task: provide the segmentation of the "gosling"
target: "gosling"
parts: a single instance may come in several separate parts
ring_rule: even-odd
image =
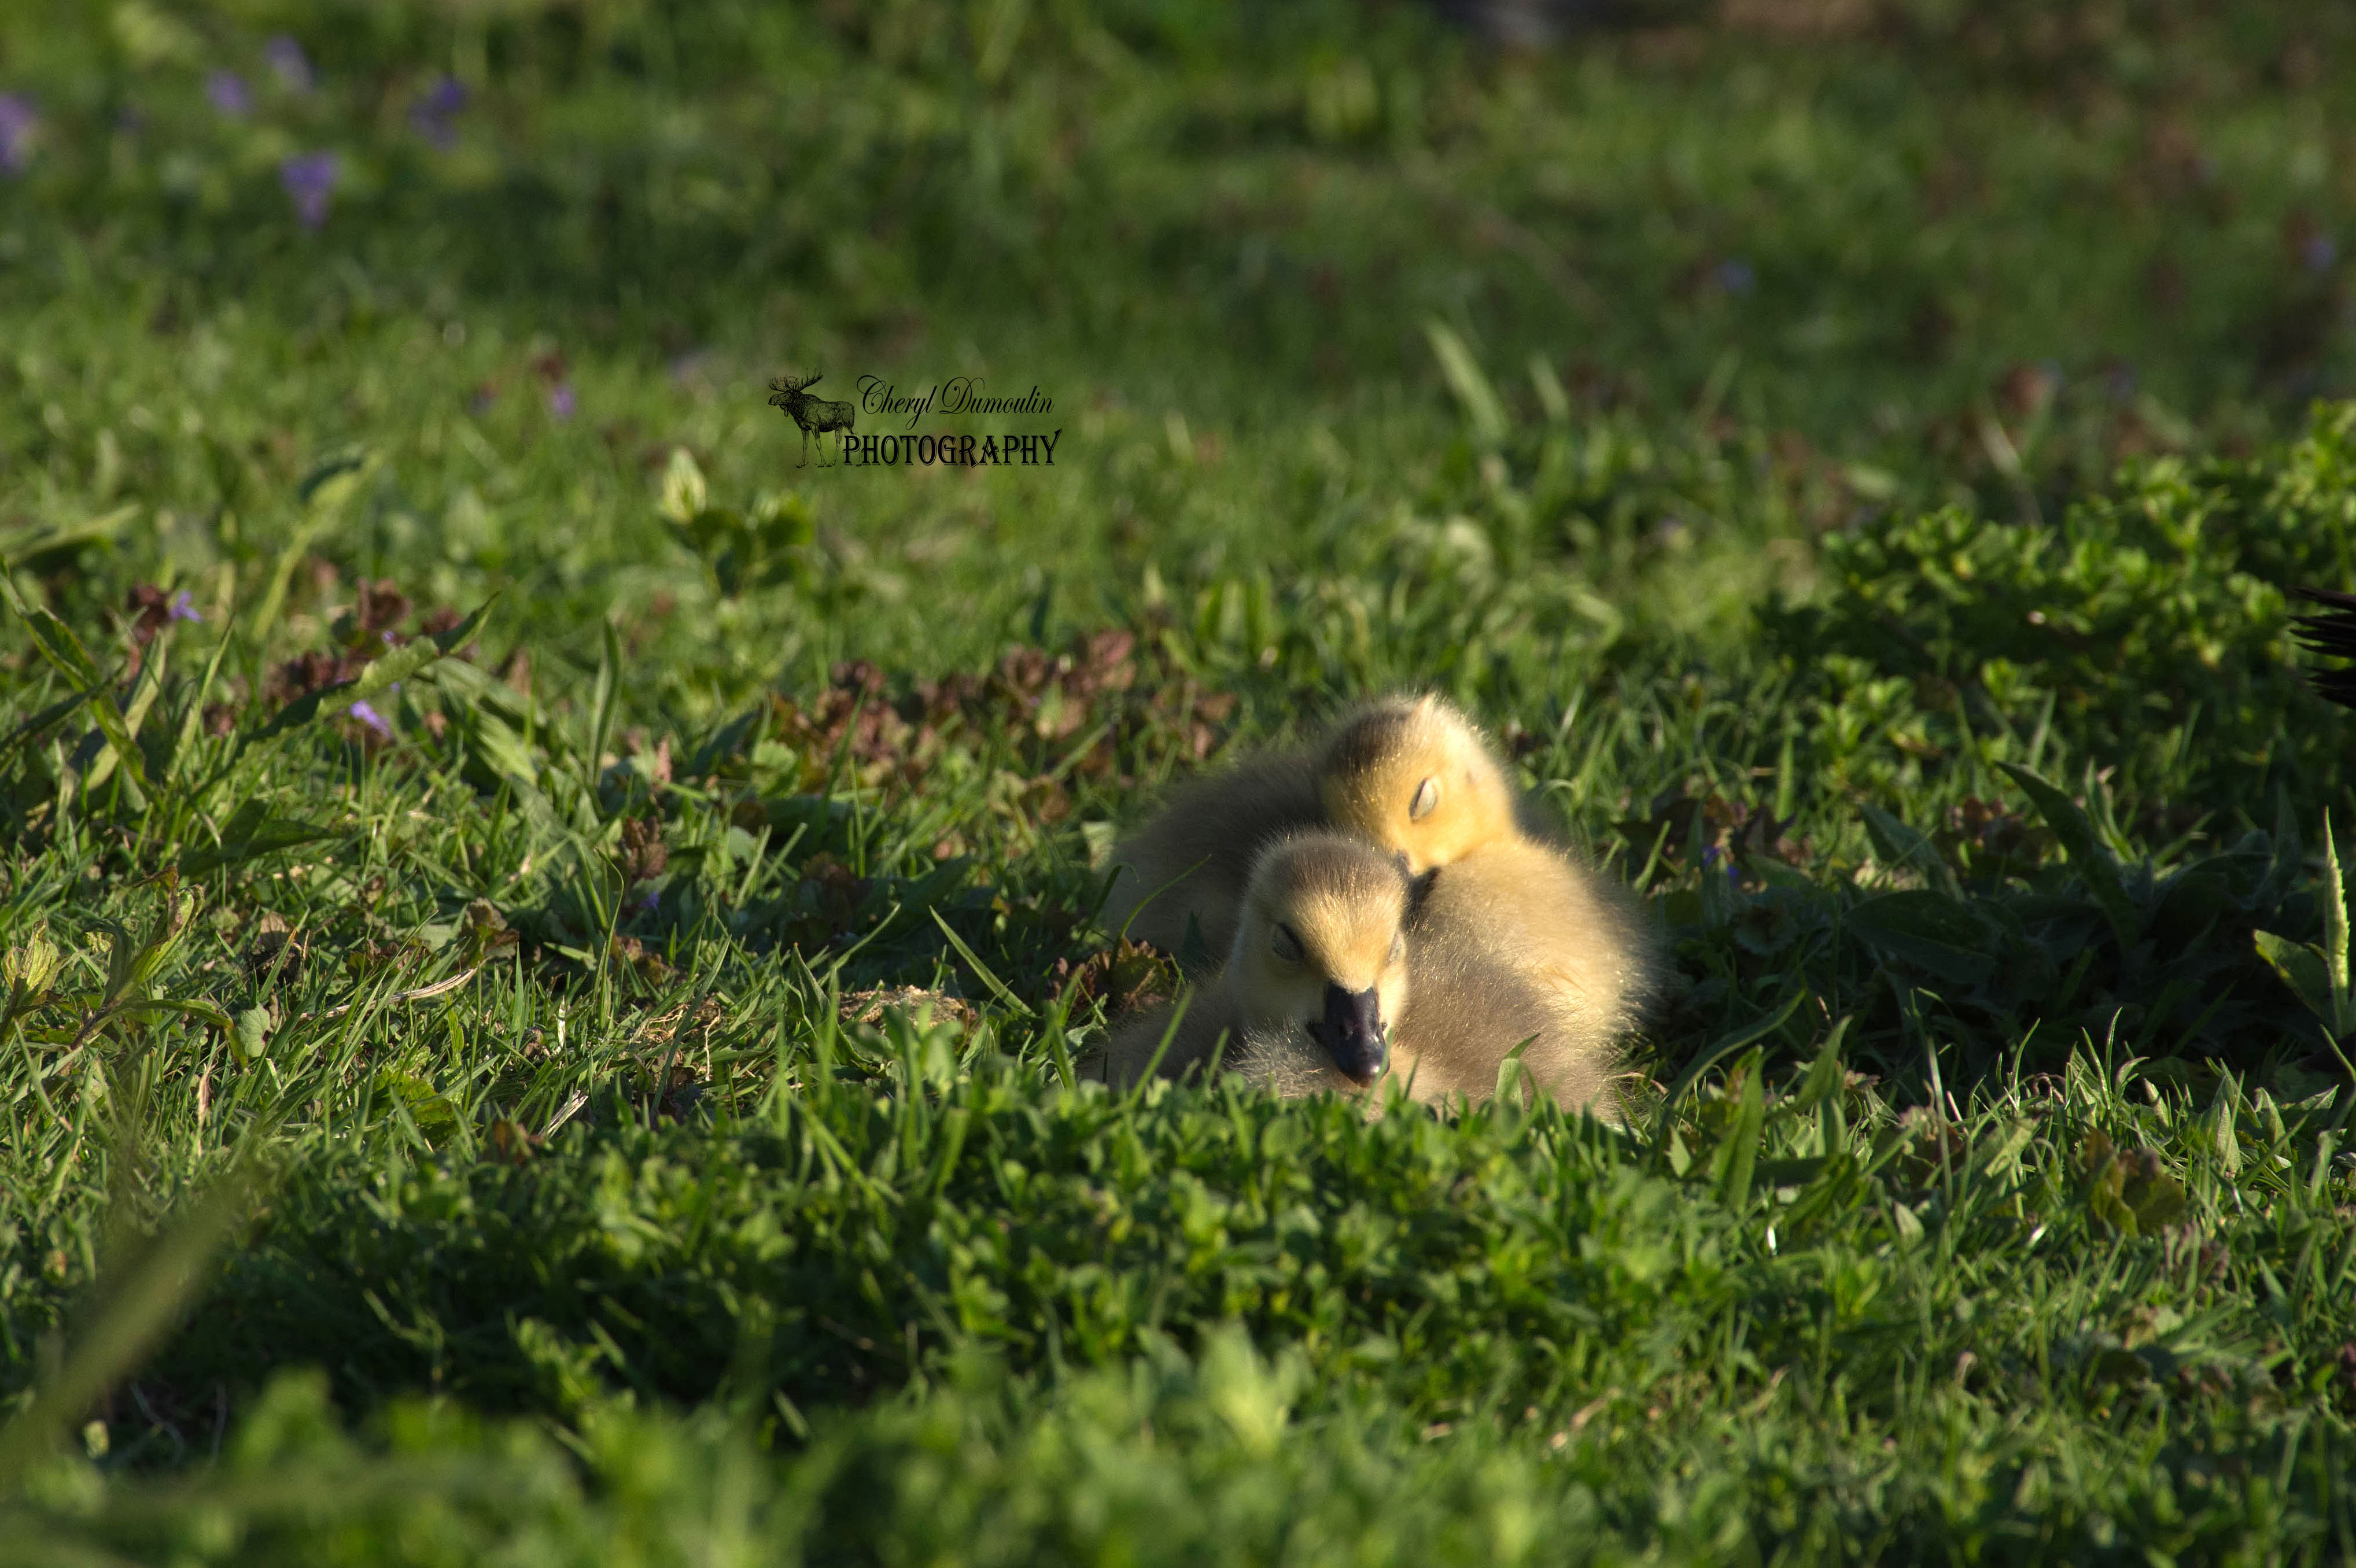
[[[1505,914],[1505,932],[1484,928],[1479,901],[1450,887],[1467,861],[1419,880],[1408,877],[1404,861],[1351,836],[1316,830],[1280,838],[1256,862],[1226,968],[1215,982],[1198,987],[1183,1014],[1169,1003],[1128,1020],[1104,1060],[1104,1078],[1124,1087],[1152,1072],[1174,1078],[1207,1069],[1216,1056],[1228,1070],[1270,1082],[1280,1093],[1365,1091],[1388,1070],[1421,1102],[1489,1097],[1506,1057],[1518,1047],[1532,1083],[1564,1107],[1615,1119],[1612,1041],[1581,993],[1515,945],[1521,923]]]
[[[1101,917],[1108,928],[1165,951],[1193,968],[1222,957],[1230,950],[1256,857],[1275,839],[1323,823],[1314,763],[1306,752],[1283,752],[1257,758],[1177,789],[1157,815],[1113,851],[1114,873]]]
[[[1226,966],[1215,982],[1196,987],[1183,1016],[1169,1003],[1135,1017],[1117,1034],[1105,1058],[1106,1078],[1116,1085],[1133,1084],[1151,1072],[1175,1078],[1208,1067],[1223,1042],[1237,1065],[1265,1061],[1311,1064],[1290,1087],[1372,1085],[1388,1065],[1390,1026],[1408,1004],[1407,920],[1413,884],[1401,862],[1361,840],[1332,832],[1302,831],[1275,839],[1255,860],[1243,894]]]
[[[1494,846],[1410,883],[1403,1007],[1381,1014],[1397,1021],[1387,1044],[1390,1073],[1418,1103],[1486,1100],[1495,1092],[1505,1060],[1518,1050],[1529,1083],[1564,1109],[1617,1122],[1617,1039],[1631,1009],[1596,1002],[1596,992],[1612,981],[1611,955],[1644,952],[1640,933],[1624,910],[1567,874],[1547,884],[1548,865],[1572,874],[1576,869],[1539,849],[1531,862]],[[1232,1039],[1225,1059],[1229,1070],[1269,1083],[1282,1095],[1364,1090],[1373,1082],[1328,1049],[1333,1035],[1254,1023],[1281,1010],[1260,1002],[1258,976],[1237,971],[1224,977],[1226,999],[1190,1042],[1183,1028],[1170,1054],[1190,1064],[1201,1059],[1201,1040],[1225,1029]],[[1535,930],[1549,910],[1588,934],[1603,956],[1568,974],[1561,955]],[[1132,1050],[1151,1053],[1168,1024],[1167,1012],[1140,1026]],[[1528,913],[1515,907],[1516,893],[1546,907]],[[1491,873],[1510,859],[1510,870],[1493,887]],[[1361,844],[1360,855],[1379,861],[1381,852]],[[1377,924],[1387,909],[1367,912]]]
[[[1522,1039],[1533,1039],[1523,1063],[1561,1104],[1611,1114],[1609,1089],[1619,1041],[1634,1026],[1652,988],[1655,960],[1648,933],[1627,894],[1580,862],[1539,825],[1529,801],[1509,782],[1504,761],[1461,712],[1436,696],[1376,704],[1334,738],[1318,778],[1322,802],[1333,824],[1405,854],[1412,869],[1426,879],[1408,930],[1418,996],[1401,1027],[1402,1064],[1414,1058],[1417,1098],[1434,1093],[1489,1093],[1504,1051]],[[1522,1031],[1501,1047],[1496,1038],[1510,1029]]]
[[[1256,857],[1266,845],[1288,833],[1331,825],[1354,831],[1385,850],[1405,855],[1411,874],[1420,875],[1503,837],[1543,834],[1527,805],[1508,781],[1504,764],[1463,715],[1440,697],[1376,699],[1343,717],[1313,750],[1263,756],[1181,789],[1156,816],[1114,849],[1115,874],[1104,910],[1109,927],[1199,964],[1226,953],[1236,935],[1237,912]]]
[[[1316,784],[1323,815],[1334,826],[1407,857],[1411,874],[1421,876],[1495,843],[1518,837],[1543,838],[1547,833],[1535,806],[1509,779],[1506,764],[1467,716],[1442,697],[1426,695],[1382,699],[1358,709],[1331,733],[1317,762]]]
[[[1396,1071],[1411,1073],[1411,1092],[1417,1100],[1491,1095],[1505,1056],[1526,1040],[1522,1063],[1531,1081],[1566,1110],[1585,1109],[1602,1120],[1619,1119],[1614,1091],[1622,1039],[1636,1024],[1653,983],[1653,944],[1628,899],[1553,847],[1516,838],[1491,844],[1430,875],[1408,925],[1410,998],[1398,1028]]]

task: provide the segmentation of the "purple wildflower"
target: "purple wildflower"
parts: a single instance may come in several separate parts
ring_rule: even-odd
[[[1712,281],[1724,293],[1737,295],[1749,294],[1756,287],[1756,275],[1751,265],[1740,260],[1730,260],[1714,268],[1711,274]]]
[[[409,116],[410,124],[421,136],[438,150],[447,151],[455,144],[456,135],[453,122],[467,104],[470,96],[463,83],[446,74],[438,79],[425,96],[412,105]]]
[[[557,383],[546,395],[550,416],[558,421],[569,421],[574,414],[576,408],[576,398],[569,381]]]
[[[237,119],[245,117],[252,110],[252,97],[244,80],[234,71],[217,69],[208,73],[205,84],[206,95],[216,111],[226,117]]]
[[[352,703],[348,711],[350,716],[374,731],[382,738],[389,741],[393,738],[393,731],[388,720],[369,704],[364,701]]]
[[[656,912],[659,905],[659,891],[650,891],[637,907],[640,912],[648,913]]]
[[[18,94],[0,92],[0,169],[14,174],[21,171],[28,160],[39,117],[32,101]]]
[[[191,591],[184,589],[178,592],[170,602],[167,607],[168,616],[173,621],[187,621],[200,623],[205,619],[194,605]]]
[[[297,41],[286,35],[276,35],[266,40],[263,49],[266,59],[283,86],[292,92],[304,95],[313,90],[314,80],[312,69],[305,54]]]
[[[2307,271],[2316,275],[2330,271],[2337,259],[2337,246],[2329,236],[2318,234],[2308,238],[2300,247],[2301,260]]]
[[[294,203],[300,221],[305,228],[316,230],[324,225],[341,171],[337,155],[330,151],[294,155],[283,161],[280,167],[281,183]]]

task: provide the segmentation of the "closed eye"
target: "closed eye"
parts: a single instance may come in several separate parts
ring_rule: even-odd
[[[1410,805],[1409,816],[1411,821],[1419,821],[1430,814],[1437,805],[1440,794],[1439,781],[1435,778],[1427,778],[1421,784]]]
[[[1279,923],[1273,928],[1270,940],[1271,952],[1280,960],[1290,964],[1300,963],[1303,956],[1303,947],[1298,935],[1287,925]]]

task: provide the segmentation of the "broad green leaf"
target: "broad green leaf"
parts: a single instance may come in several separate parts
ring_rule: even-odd
[[[1853,1020],[1853,1015],[1844,1015],[1835,1023],[1802,1084],[1784,1104],[1794,1113],[1805,1112],[1838,1093],[1844,1081],[1843,1049],[1845,1039]]]
[[[1425,332],[1445,380],[1465,412],[1475,443],[1493,447],[1505,438],[1508,424],[1503,403],[1469,348],[1451,328],[1435,318],[1425,321]]]
[[[495,713],[514,726],[530,722],[534,709],[527,698],[474,664],[457,660],[444,660],[426,667],[419,678],[477,709]]]
[[[134,811],[145,809],[144,761],[123,713],[108,688],[108,679],[71,629],[47,609],[26,606],[8,579],[5,562],[0,562],[0,582],[6,582],[5,597],[31,634],[37,649],[76,688],[87,693],[97,726],[105,736],[131,789],[131,804]]]
[[[2261,930],[2252,933],[2255,948],[2305,1005],[2329,1028],[2333,1020],[2333,1004],[2328,964],[2323,951],[2310,944],[2298,944],[2276,933]]]
[[[343,830],[316,825],[294,818],[273,816],[265,804],[250,799],[222,826],[219,846],[207,848],[191,848],[181,856],[179,866],[183,875],[197,876],[221,867],[309,843],[345,837]]]
[[[2223,1174],[2230,1178],[2239,1176],[2244,1165],[2236,1122],[2242,1100],[2239,1080],[2229,1071],[2221,1079],[2215,1098],[2201,1123],[2204,1139]]]
[[[123,1004],[120,1010],[125,1013],[171,1012],[191,1018],[227,1032],[232,1029],[232,1020],[227,1013],[207,1003],[181,998],[151,998],[146,1000]]]
[[[1860,809],[1877,855],[1886,865],[1910,867],[1925,876],[1948,898],[1962,898],[1962,891],[1954,873],[1927,835],[1869,803]]]
[[[231,1033],[231,1051],[241,1066],[265,1056],[272,1020],[269,1012],[260,1006],[244,1009],[237,1016]]]
[[[142,508],[135,501],[77,524],[37,523],[10,527],[0,538],[0,553],[11,560],[32,564],[96,543],[112,543],[131,521],[141,514]]]
[[[2115,859],[2099,840],[2088,816],[2067,795],[2029,768],[2009,763],[1997,764],[2027,793],[2060,841],[2072,869],[2080,874],[2105,914],[2122,948],[2132,949],[2140,934],[2143,921],[2125,891]]]
[[[492,773],[515,784],[535,787],[540,773],[539,764],[520,735],[504,720],[487,712],[476,714],[470,745]]]
[[[308,507],[329,512],[341,507],[350,496],[373,464],[369,454],[364,452],[350,452],[328,458],[316,465],[298,485],[297,497]]]
[[[313,516],[297,527],[276,559],[260,603],[246,618],[243,629],[246,639],[256,647],[264,646],[283,611],[295,569],[309,553],[309,548],[333,519],[331,516]]]
[[[105,680],[98,666],[74,632],[46,608],[28,608],[21,613],[44,657],[79,687],[102,686]]]
[[[406,1110],[418,1130],[431,1143],[437,1144],[459,1126],[462,1119],[457,1108],[424,1079],[414,1074],[388,1069],[378,1072],[376,1083]]]
[[[371,701],[466,644],[475,634],[499,596],[495,594],[456,626],[428,637],[418,637],[370,662],[354,679],[311,694],[289,705],[255,736],[264,741],[314,721],[322,712],[343,713],[358,703]]]
[[[1983,1139],[1974,1157],[1975,1165],[1982,1179],[2001,1179],[2014,1173],[2019,1167],[2019,1157],[2031,1142],[2036,1131],[2036,1123],[2026,1119],[2014,1119],[2002,1124],[2003,1131],[1991,1141]]]
[[[1736,1114],[1712,1156],[1712,1184],[1719,1200],[1739,1211],[1748,1203],[1764,1123],[1764,1049],[1753,1048],[1734,1069],[1732,1076],[1740,1083]]]
[[[113,927],[109,981],[103,1006],[110,1011],[126,1001],[136,1002],[146,1000],[146,988],[162,974],[187,930],[194,912],[195,901],[179,896],[177,872],[169,868],[162,874],[166,885],[164,901],[142,938],[134,939],[124,928]]]
[[[18,747],[33,740],[74,711],[91,698],[102,687],[91,687],[74,692],[42,709],[22,722],[4,739],[0,739],[0,758],[4,758]]]
[[[659,507],[662,515],[676,524],[687,526],[707,508],[707,485],[701,469],[692,455],[683,447],[673,447],[663,477]]]
[[[376,659],[364,668],[338,699],[346,709],[353,703],[373,700],[423,668],[465,645],[474,637],[500,595],[496,593],[453,628],[428,637],[418,637]]]
[[[2122,1237],[2148,1236],[2181,1218],[2188,1203],[2182,1184],[2164,1168],[2157,1154],[2140,1147],[2116,1149],[2107,1136],[2098,1130],[2089,1133],[2081,1144],[2077,1158],[2083,1200],[2097,1221]]]
[[[1866,899],[1847,912],[1844,922],[1851,932],[1884,955],[1909,962],[1945,980],[1966,985],[1987,979],[1996,969],[1997,933],[1962,901],[1928,890],[1908,890]]]
[[[167,668],[171,641],[169,625],[149,644],[140,669],[129,706],[123,709],[122,732],[126,739],[134,743],[147,714],[160,691]],[[109,754],[101,758],[90,772],[85,787],[94,789],[102,785],[123,753],[122,747],[110,747]],[[141,755],[144,772],[145,752]]]
[[[1818,1156],[1762,1161],[1756,1166],[1754,1179],[1763,1189],[1802,1187],[1813,1181],[1824,1172],[1833,1157]]]

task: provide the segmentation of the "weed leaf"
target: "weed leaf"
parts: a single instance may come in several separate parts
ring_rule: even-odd
[[[2121,881],[2115,859],[2098,838],[2090,817],[2067,795],[2028,767],[2001,762],[1997,764],[2027,793],[2062,847],[2072,867],[2083,877],[2108,920],[2122,950],[2133,950],[2143,924]]]
[[[1996,969],[1996,956],[1987,951],[1995,933],[1961,901],[1930,890],[1910,890],[1879,895],[1861,901],[1847,912],[1847,927],[1865,942],[1886,955],[1910,962],[1943,979],[1970,985],[1987,978]]]
[[[219,844],[209,848],[190,848],[180,857],[179,869],[184,876],[198,876],[224,866],[232,865],[274,852],[347,836],[343,831],[272,814],[265,803],[250,799],[222,827]]]

